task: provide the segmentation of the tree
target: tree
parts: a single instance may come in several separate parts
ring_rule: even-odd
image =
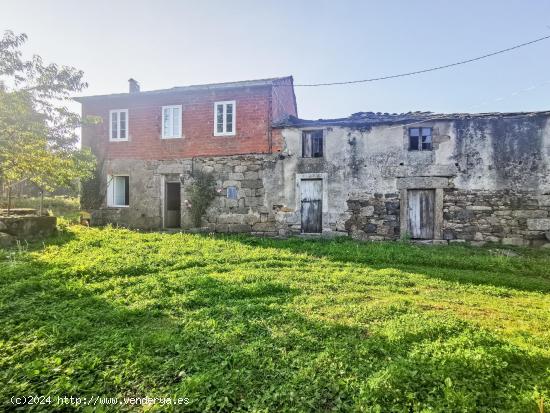
[[[42,192],[72,185],[79,179],[84,180],[92,176],[95,160],[89,149],[79,149],[76,128],[83,124],[80,116],[66,108],[72,93],[81,91],[88,86],[83,80],[83,72],[71,67],[43,63],[42,58],[36,55],[30,60],[24,60],[20,49],[27,39],[25,34],[17,35],[10,31],[6,31],[0,41],[0,178],[8,192],[8,214],[11,206],[11,191],[14,185],[24,182],[30,182],[37,186]]]

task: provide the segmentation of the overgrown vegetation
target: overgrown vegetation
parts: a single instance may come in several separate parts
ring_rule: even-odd
[[[79,199],[75,197],[55,196],[43,197],[43,210],[48,212],[50,214],[64,219],[72,223],[79,223],[80,211]],[[22,197],[12,199],[12,207],[17,208],[31,208],[39,210],[41,203],[40,197]],[[0,208],[7,208],[7,200],[1,198],[0,203]]]
[[[186,396],[191,402],[173,411],[262,411],[482,412],[536,412],[540,403],[549,409],[550,363],[550,259],[548,252],[516,249],[517,257],[495,248],[417,246],[406,243],[357,243],[352,241],[274,240],[246,237],[143,233],[119,229],[74,227],[45,245],[32,246],[27,250],[0,253],[0,410],[12,410],[10,395],[150,396]],[[165,411],[168,407],[157,405],[147,411]],[[36,410],[53,411],[52,406],[34,406]]]
[[[215,180],[212,174],[201,170],[193,171],[193,179],[187,188],[189,208],[190,208],[190,214],[194,227],[200,227],[201,225],[202,219],[207,209],[216,196]]]
[[[78,136],[75,129],[82,124],[80,116],[67,108],[73,92],[80,92],[88,86],[83,80],[83,72],[71,67],[54,64],[45,64],[40,56],[35,55],[29,60],[23,59],[22,48],[27,39],[26,35],[6,31],[0,39],[0,182],[7,193],[9,213],[13,188],[23,183],[31,183],[41,190],[42,194],[53,191],[57,188],[76,186],[79,179],[85,180],[90,177],[96,160],[90,150],[78,148]]]

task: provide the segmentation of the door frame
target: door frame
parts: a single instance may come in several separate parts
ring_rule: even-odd
[[[400,189],[400,233],[402,237],[409,232],[409,222],[408,199],[408,190],[426,189],[435,190],[434,207],[434,218],[433,239],[442,239],[443,213],[443,197],[444,193],[443,188],[424,187],[426,188],[410,187],[412,188],[404,188]]]
[[[301,179],[300,184],[300,216],[301,234],[317,234],[322,233],[323,227],[323,211],[322,213],[323,202],[322,198],[323,192],[323,183],[322,179]],[[316,220],[315,227],[318,227],[319,231],[310,231],[306,232],[304,229],[304,202],[311,204],[316,203],[320,203],[321,208],[317,207]],[[318,198],[308,201],[304,201],[302,192],[303,186],[305,182],[316,182],[321,184],[320,192],[318,194]],[[310,208],[312,207],[310,204]]]
[[[409,225],[408,218],[408,189],[431,189],[435,190],[434,210],[434,239],[442,239],[443,217],[443,201],[445,188],[453,188],[452,180],[448,177],[434,176],[430,176],[422,177],[417,176],[413,177],[407,177],[397,178],[397,188],[400,193],[400,233],[402,237],[407,234]]]
[[[408,222],[408,232],[412,239],[425,240],[435,239],[435,189],[407,189],[407,212],[409,221]],[[417,196],[418,204],[414,206],[418,209],[419,216],[412,220],[417,221],[419,218],[418,226],[420,233],[418,237],[414,237],[414,229],[412,228],[411,215],[412,210],[411,206],[412,192],[420,193],[424,193],[423,197],[429,197],[431,205],[431,215],[428,214],[430,218],[428,224],[423,227],[422,225],[422,216],[426,216],[426,211],[423,210],[427,207],[425,204],[423,209],[422,206],[421,195]],[[428,237],[421,237],[425,234]]]
[[[300,226],[301,224],[301,193],[300,182],[303,180],[313,180],[318,179],[322,181],[322,189],[321,212],[321,234],[325,229],[324,225],[326,221],[324,214],[328,213],[328,187],[327,183],[328,179],[328,173],[297,173],[295,176],[295,188],[294,192],[295,202],[295,210],[300,219]]]
[[[166,175],[161,175],[160,195],[161,217],[161,221],[162,229],[168,229],[166,226],[166,198],[167,194],[166,189],[168,183],[180,183],[180,204],[181,202],[181,195],[182,185],[181,180],[175,179],[176,178],[171,178]],[[180,216],[180,226],[181,226],[182,219]],[[182,210],[180,206],[180,215]]]

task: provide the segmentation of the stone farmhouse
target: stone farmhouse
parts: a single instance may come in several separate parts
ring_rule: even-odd
[[[468,242],[479,245],[488,242],[516,245],[550,246],[550,112],[458,114],[437,114],[426,112],[397,114],[362,112],[338,119],[305,120],[298,118],[292,77],[182,87],[141,92],[137,82],[130,78],[129,93],[76,98],[82,105],[83,116],[95,116],[103,121],[82,127],[82,144],[91,148],[99,160],[99,172],[94,184],[85,187],[83,208],[92,210],[92,224],[101,225],[109,223],[144,229],[182,229],[215,232],[243,232],[269,236],[283,236],[295,234],[348,235],[360,240],[392,240],[410,238],[429,243]],[[205,214],[201,229],[193,228],[185,191],[197,170],[213,173],[219,193]]]

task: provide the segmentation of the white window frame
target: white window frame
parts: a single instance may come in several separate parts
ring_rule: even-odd
[[[126,174],[118,174],[116,175],[108,175],[107,180],[107,206],[113,208],[128,208],[130,205],[130,193],[128,188],[128,205],[117,205],[114,203],[115,197],[115,181],[116,183],[115,177],[128,177],[128,187],[130,182],[130,176]]]
[[[109,140],[112,142],[123,142],[129,140],[129,122],[128,109],[115,109],[109,111]],[[124,112],[126,116],[126,138],[120,138],[120,113]],[[117,137],[113,137],[112,134],[113,130],[112,129],[112,117],[113,113],[117,113]]]
[[[236,135],[236,100],[230,101],[220,101],[214,103],[214,136],[232,136]],[[227,111],[227,106],[231,104],[233,107],[232,120],[233,128],[231,132],[227,132],[227,125],[226,127],[227,119],[226,115]],[[218,106],[223,106],[223,131],[218,133],[217,129],[217,114]]]
[[[162,123],[161,139],[177,139],[182,137],[183,121],[182,105],[165,105],[167,106],[162,106],[161,113],[161,125]],[[165,109],[178,109],[179,111],[179,117],[180,121],[179,130],[179,134],[177,135],[166,136],[165,133],[164,117],[164,113]]]

